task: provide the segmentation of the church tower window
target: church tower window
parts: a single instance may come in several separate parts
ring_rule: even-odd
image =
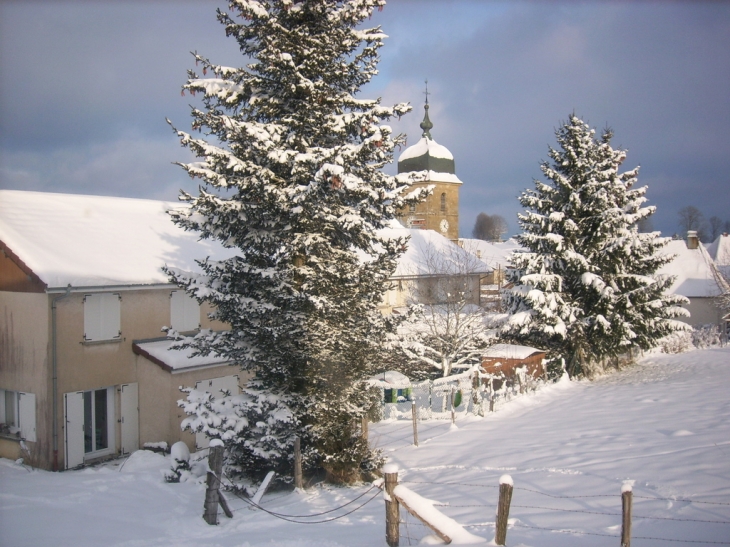
[[[442,193],[441,196],[440,209],[442,213],[445,213],[446,211],[446,193]]]

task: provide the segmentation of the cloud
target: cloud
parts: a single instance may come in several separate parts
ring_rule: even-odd
[[[670,233],[676,230],[676,210],[689,203],[699,207],[708,216],[729,217],[730,131],[730,4],[718,2],[500,2],[397,0],[365,24],[382,26],[389,38],[381,52],[380,74],[362,92],[363,97],[382,96],[385,104],[410,100],[414,113],[392,122],[395,132],[408,132],[410,145],[420,139],[424,82],[428,77],[434,138],[453,152],[461,180],[461,231],[468,234],[479,211],[502,214],[516,232],[517,195],[541,176],[538,164],[554,141],[553,130],[573,111],[599,130],[607,124],[615,129],[614,144],[628,149],[627,169],[641,164],[639,184],[649,184],[649,199],[659,207],[654,227]],[[189,180],[169,162],[187,157],[163,119],[168,116],[182,129],[189,123],[188,96],[180,98],[180,88],[193,64],[189,52],[196,49],[219,64],[243,65],[236,42],[226,38],[215,17],[215,6],[225,7],[226,1],[0,2],[0,187],[169,198]]]
[[[74,146],[56,150],[51,153],[27,151],[11,152],[4,155],[0,172],[3,187],[11,189],[134,197],[171,200],[175,200],[180,189],[193,190],[197,187],[173,161],[190,161],[192,155],[181,147],[172,134],[168,139],[150,140],[142,138],[128,138],[88,146]]]

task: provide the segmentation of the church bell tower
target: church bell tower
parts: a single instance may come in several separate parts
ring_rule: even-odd
[[[398,174],[426,171],[426,179],[412,184],[414,189],[433,185],[433,192],[422,202],[414,206],[407,207],[398,211],[398,219],[408,228],[435,230],[451,240],[458,241],[459,209],[459,189],[462,183],[455,173],[455,164],[453,156],[447,148],[437,143],[431,136],[432,123],[429,116],[428,92],[426,88],[426,96],[424,117],[420,126],[423,131],[421,139],[402,153],[398,161]]]

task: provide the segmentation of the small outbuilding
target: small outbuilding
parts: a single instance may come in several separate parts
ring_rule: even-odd
[[[482,356],[482,368],[486,373],[497,374],[501,372],[508,378],[514,377],[516,368],[527,367],[527,373],[533,377],[540,377],[543,373],[543,367],[542,363],[545,356],[545,352],[535,348],[526,346],[510,344],[497,344],[486,349]]]

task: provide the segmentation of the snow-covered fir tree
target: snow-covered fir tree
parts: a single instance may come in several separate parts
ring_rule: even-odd
[[[654,212],[654,207],[644,207],[646,187],[634,188],[639,168],[619,173],[619,167],[626,158],[626,151],[611,148],[612,131],[607,128],[597,140],[594,129],[572,114],[568,121],[556,130],[558,149],[549,148],[549,158],[540,166],[547,181],[535,180],[535,190],[527,190],[518,198],[527,211],[517,216],[524,232],[516,238],[526,250],[515,254],[507,278],[514,286],[505,292],[505,303],[512,316],[503,331],[504,337],[549,350],[553,357],[564,359],[570,375],[592,375],[619,356],[634,348],[645,349],[655,346],[658,339],[688,326],[672,318],[688,314],[680,305],[687,301],[684,297],[666,294],[673,279],[656,275],[657,269],[674,258],[660,252],[668,240],[657,233],[640,233],[636,225]]]
[[[382,9],[385,0],[231,0],[228,13],[218,10],[218,19],[238,44],[247,64],[240,68],[223,67],[196,53],[195,60],[203,74],[190,71],[182,92],[202,95],[203,108],[192,107],[192,128],[202,136],[176,130],[183,144],[201,160],[180,165],[201,184],[199,195],[182,194],[181,199],[191,205],[187,211],[172,213],[174,223],[236,250],[236,257],[220,262],[201,260],[203,276],[168,270],[172,280],[200,301],[212,304],[212,316],[231,327],[223,332],[202,332],[184,343],[203,355],[213,352],[226,357],[254,375],[237,398],[223,406],[194,393],[188,398],[189,426],[225,440],[232,458],[244,475],[255,477],[273,468],[281,476],[290,476],[294,436],[300,436],[305,467],[325,469],[331,481],[353,481],[380,460],[357,428],[374,399],[363,380],[372,375],[388,325],[377,308],[406,241],[380,238],[377,233],[400,208],[420,198],[416,191],[403,198],[408,185],[380,171],[392,158],[394,146],[404,143],[384,122],[411,110],[407,104],[384,107],[377,101],[355,96],[377,72],[378,51],[385,36],[378,28],[361,28],[375,8]]]

